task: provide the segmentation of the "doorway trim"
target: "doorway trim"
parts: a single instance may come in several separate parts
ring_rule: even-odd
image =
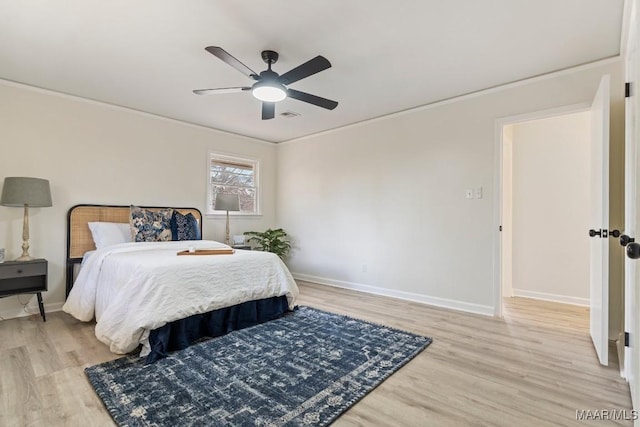
[[[503,138],[505,126],[523,122],[581,112],[588,111],[590,107],[589,102],[574,104],[538,111],[496,118],[494,128],[494,182],[493,184],[495,197],[494,200],[494,219],[493,223],[494,227],[493,250],[494,248],[493,263],[493,288],[494,316],[501,318],[503,317],[503,294],[502,271],[503,256],[502,249],[502,233],[500,230],[503,220],[502,215],[504,199],[503,188],[503,153],[504,143]]]

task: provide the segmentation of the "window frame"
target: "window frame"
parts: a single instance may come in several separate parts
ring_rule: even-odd
[[[211,181],[211,163],[215,160],[251,165],[253,166],[254,175],[255,201],[255,212],[239,211],[230,211],[229,214],[235,216],[246,216],[253,217],[262,215],[262,210],[261,195],[262,191],[261,184],[261,163],[260,159],[248,156],[224,153],[216,151],[208,151],[206,165],[206,175],[207,179],[206,188],[206,202],[205,215],[208,217],[213,217],[226,216],[226,211],[218,211],[213,209],[213,185]]]

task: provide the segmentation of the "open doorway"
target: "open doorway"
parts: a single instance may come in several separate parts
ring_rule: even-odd
[[[589,238],[586,232],[590,225],[590,145],[591,117],[589,109],[582,108],[550,116],[535,117],[504,124],[502,132],[502,260],[502,297],[516,296],[584,306],[589,306]]]
[[[622,276],[618,275],[619,254],[615,252],[609,257],[610,245],[617,249],[617,239],[609,239],[608,232],[613,230],[621,218],[618,204],[612,204],[613,214],[609,222],[610,197],[616,198],[621,187],[617,174],[622,170],[616,166],[610,170],[615,177],[613,193],[609,193],[609,82],[609,76],[603,76],[592,104],[574,105],[551,110],[504,118],[496,120],[496,167],[495,186],[497,194],[494,217],[502,232],[496,235],[495,256],[495,314],[502,317],[504,297],[513,295],[580,305],[590,302],[590,333],[601,364],[607,365],[607,355],[613,341],[623,342],[621,333],[624,310],[622,306],[621,282]],[[586,137],[581,152],[587,152],[591,164],[590,179],[582,177],[576,188],[569,187],[565,194],[551,199],[538,198],[536,204],[514,204],[513,195],[525,197],[556,192],[556,188],[520,188],[513,182],[514,168],[522,167],[512,162],[514,155],[526,163],[524,168],[541,170],[542,175],[533,174],[530,183],[537,184],[541,181],[553,181],[553,177],[566,177],[585,169],[576,163],[581,154],[556,153],[542,142],[534,146],[514,154],[513,148],[521,129],[548,121],[548,129],[563,129],[562,118],[576,118],[587,110],[592,134]],[[552,215],[567,208],[567,200],[575,200],[575,192],[582,190],[589,192],[590,208],[582,208],[593,215],[586,225],[572,226],[580,223],[579,215],[574,213],[571,220]],[[592,284],[588,294],[570,294],[572,288],[575,292],[576,277],[569,275],[559,284],[543,274],[553,273],[555,267],[572,266],[575,276],[589,270],[588,279],[579,281]],[[584,251],[577,242],[590,241],[591,251],[588,269],[570,263],[567,252],[553,252],[549,248],[554,247],[573,251],[569,255]],[[519,233],[513,218],[520,218],[514,210],[524,209],[529,221],[528,234]],[[537,140],[556,141],[556,136],[534,129],[528,129],[530,135],[538,135]],[[536,265],[536,257],[548,252],[555,255]],[[613,151],[621,148],[617,139]],[[537,282],[545,282],[542,287],[536,288]],[[625,353],[618,348],[618,357]],[[546,221],[534,223],[541,218]],[[591,233],[597,237],[588,238]]]

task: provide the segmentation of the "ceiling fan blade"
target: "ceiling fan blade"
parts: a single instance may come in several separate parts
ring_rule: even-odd
[[[250,78],[258,81],[258,74],[256,73],[223,49],[221,47],[213,46],[209,46],[204,49],[224,62],[233,67]]]
[[[250,87],[226,87],[228,88],[223,88],[203,89],[193,90],[194,93],[198,95],[221,94],[230,93],[234,93],[249,90],[252,88]]]
[[[332,110],[336,108],[338,104],[338,102],[306,93],[291,89],[287,89],[287,96],[291,98],[299,100],[305,102],[327,109]]]
[[[316,57],[283,74],[279,77],[279,81],[283,84],[287,85],[322,71],[331,67],[331,63],[327,59],[322,56],[316,56]]]
[[[274,119],[275,115],[275,103],[271,102],[263,102],[262,105],[262,120]]]

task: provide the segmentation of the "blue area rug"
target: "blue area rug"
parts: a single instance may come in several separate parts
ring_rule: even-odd
[[[327,425],[429,345],[432,339],[307,307],[303,307],[284,317],[194,345],[147,366],[142,359],[130,356],[87,368],[86,375],[115,421],[121,426],[264,426]]]

